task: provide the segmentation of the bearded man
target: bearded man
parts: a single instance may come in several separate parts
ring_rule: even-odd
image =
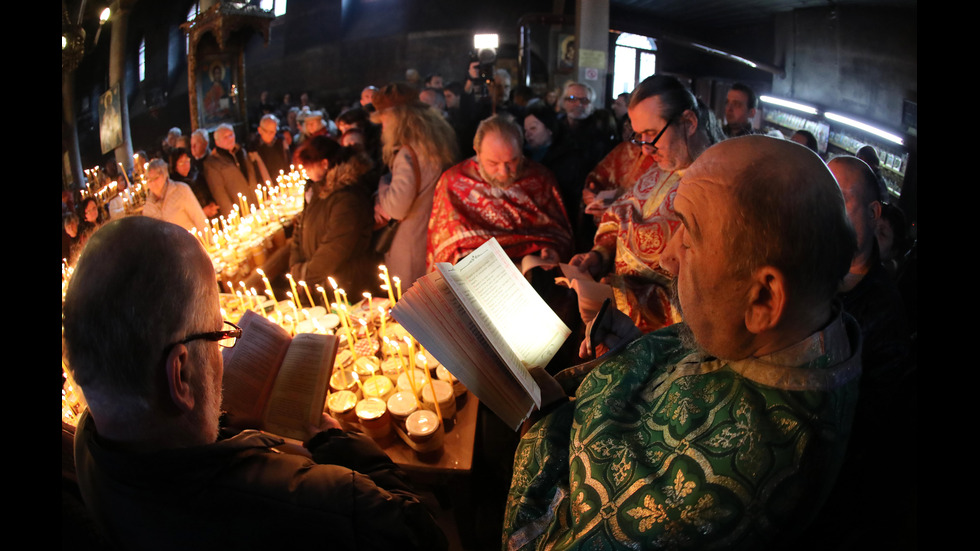
[[[572,254],[572,238],[569,220],[553,175],[547,168],[523,157],[523,137],[520,127],[503,116],[494,116],[482,121],[473,140],[477,155],[445,171],[436,185],[428,232],[427,266],[430,271],[437,262],[456,262],[491,238],[496,238],[510,258],[517,260],[528,254],[541,254],[545,258],[567,260]]]

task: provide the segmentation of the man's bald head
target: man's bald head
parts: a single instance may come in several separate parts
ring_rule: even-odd
[[[685,172],[674,196],[674,210],[681,222],[661,256],[661,266],[675,275],[676,298],[688,329],[700,347],[716,357],[733,360],[775,352],[800,340],[830,321],[832,299],[849,266],[855,241],[844,211],[843,200],[831,174],[817,156],[802,145],[758,135],[726,140],[708,149]]]
[[[835,293],[841,278],[845,275],[855,248],[855,236],[846,216],[842,194],[826,165],[809,149],[793,142],[761,136],[746,136],[724,141],[710,148],[690,167],[688,176],[704,172],[712,174],[731,194],[733,209],[726,226],[731,261],[737,273],[743,275],[761,266],[773,266],[785,275],[794,294],[813,300],[829,300]]]
[[[875,230],[881,209],[878,199],[878,182],[869,165],[859,158],[850,156],[838,156],[829,162],[828,167],[836,179],[844,198],[848,217],[857,235],[857,252],[855,260],[859,266],[853,266],[863,271],[871,260],[875,237]]]
[[[64,304],[64,335],[69,366],[95,411],[99,405],[121,409],[146,410],[155,407],[165,386],[160,365],[165,347],[199,327],[211,327],[217,320],[203,320],[217,313],[217,293],[212,264],[198,241],[186,230],[177,225],[142,216],[134,216],[107,223],[90,238],[77,264],[68,288]]]

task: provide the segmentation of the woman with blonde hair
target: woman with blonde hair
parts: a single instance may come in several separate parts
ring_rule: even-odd
[[[389,239],[376,239],[377,248],[384,251],[385,263],[392,276],[398,276],[406,290],[418,277],[425,276],[427,232],[435,185],[443,171],[456,163],[458,154],[455,134],[452,128],[439,112],[418,100],[418,92],[405,84],[396,83],[387,86],[375,93],[373,102],[376,110],[371,119],[382,124],[383,159],[390,169],[390,180],[382,179],[375,202],[375,225],[387,225],[379,234],[389,233]]]

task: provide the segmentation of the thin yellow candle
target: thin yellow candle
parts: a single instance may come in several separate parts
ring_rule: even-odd
[[[274,305],[275,310],[278,310],[278,305],[277,307],[278,302],[271,288],[267,288],[269,289],[266,289],[265,293],[272,301]]]
[[[293,296],[292,292],[287,291],[287,297],[291,298],[290,305],[293,310],[294,314],[294,318],[299,319],[299,316],[297,308],[296,303],[295,297]]]
[[[325,291],[325,290],[322,286],[318,285],[317,284],[316,289],[320,294],[321,294],[323,299],[324,305],[328,310],[331,306]]]
[[[342,313],[341,319],[343,320],[348,333],[348,340],[353,340],[356,345],[357,338],[354,334],[353,328],[352,321],[349,315],[349,310],[347,305],[341,304],[337,305]]]
[[[369,327],[366,320],[364,319],[360,319],[359,322],[364,328],[366,333],[365,337],[367,340],[371,340],[371,335]]]
[[[434,387],[432,383],[431,377],[429,369],[424,369],[425,374],[426,382],[432,392],[433,401],[437,415],[441,421],[442,420],[441,409],[439,405],[439,400]]]
[[[300,286],[303,287],[310,303],[310,304],[311,309],[314,305],[314,302],[311,294],[305,281],[306,280],[301,280],[299,283]]]
[[[264,272],[261,268],[257,268],[257,272],[261,277],[265,285],[267,290],[271,293],[272,292],[272,288],[269,280]]]
[[[345,291],[341,288],[340,287],[337,291],[341,296],[342,297],[342,301],[347,311],[349,311],[352,309],[348,299]]]
[[[401,282],[400,278],[397,276],[395,276],[392,278],[395,283],[397,291],[397,300],[401,300],[402,295]]]
[[[344,332],[345,331],[347,336],[346,341],[350,351],[352,355],[352,359],[357,359],[357,355],[355,349],[351,331],[343,315],[340,316],[343,327]],[[340,308],[340,305],[338,305],[338,312]]]
[[[291,298],[296,302],[298,307],[298,297],[297,299],[298,293],[297,287],[295,283],[291,274],[287,272],[286,277],[292,290],[292,294],[286,293]]]
[[[385,265],[378,265],[382,272],[381,276],[387,287],[387,291],[390,303],[393,305],[395,303],[395,299],[388,270]]]
[[[408,379],[414,393],[418,396],[417,386],[414,379],[416,366],[415,363],[415,357],[414,346],[411,339],[406,336],[403,340],[409,345],[409,364]]]
[[[381,317],[381,335],[383,338],[386,334],[386,324],[385,320],[386,316],[385,309],[381,306],[377,307]]]

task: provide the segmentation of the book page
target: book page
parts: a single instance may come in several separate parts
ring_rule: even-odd
[[[466,287],[472,297],[521,361],[525,369],[532,367],[545,367],[571,332],[531,286],[506,255],[495,239],[491,239],[458,263],[453,269],[466,283]],[[528,373],[527,378],[533,380]]]
[[[416,281],[392,310],[393,317],[400,323],[442,364],[509,426],[516,431],[534,408],[535,400],[506,366],[500,356],[478,325],[459,301],[440,272],[436,271]]]
[[[227,411],[229,423],[237,428],[258,428],[261,423],[261,417],[283,358],[292,339],[285,330],[253,311],[247,311],[238,322],[243,332],[235,347],[221,350],[224,364],[222,408]]]
[[[324,409],[329,381],[337,346],[337,338],[332,335],[325,335],[302,333],[295,336],[284,357],[270,395],[264,417],[263,429],[280,435],[302,440],[308,437],[307,426],[311,424],[318,426]]]

